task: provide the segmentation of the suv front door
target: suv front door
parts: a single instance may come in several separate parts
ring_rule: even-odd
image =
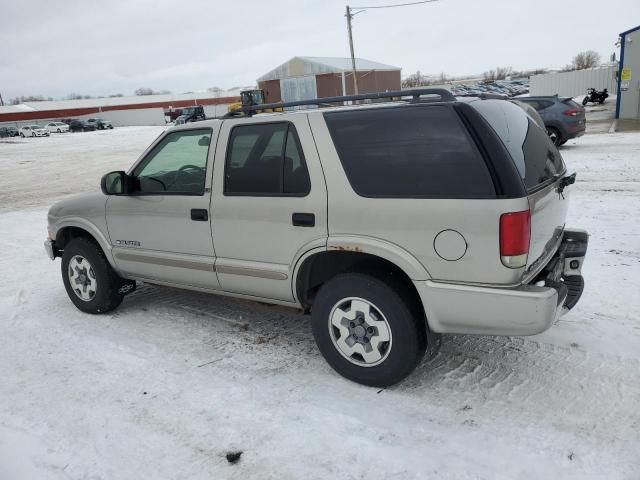
[[[215,257],[211,233],[209,210],[211,191],[211,177],[218,125],[171,131],[158,139],[143,156],[129,173],[134,179],[135,191],[129,196],[109,196],[106,208],[106,218],[115,261],[119,269],[129,276],[156,281],[183,285],[217,289],[219,285],[214,269]]]
[[[291,115],[288,121],[276,119],[266,123],[263,118],[227,120],[222,125],[220,139],[226,139],[216,151],[212,206],[214,241],[217,255],[216,270],[223,290],[231,292],[285,301],[293,301],[292,278],[295,260],[303,253],[314,248],[326,248],[327,228],[327,191],[317,152],[306,115]]]

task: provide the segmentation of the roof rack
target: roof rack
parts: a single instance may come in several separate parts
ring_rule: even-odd
[[[404,100],[410,103],[416,103],[421,101],[421,96],[435,96],[439,97],[436,101],[455,101],[455,97],[450,91],[443,88],[421,88],[419,89],[413,89],[394,91],[368,93],[355,95],[328,97],[297,101],[272,103],[247,106],[226,114],[221,118],[228,118],[244,114],[250,116],[260,110],[269,110],[282,109],[290,107],[313,105],[318,106],[335,106],[330,104],[352,101],[401,98],[406,97],[412,97],[408,100]]]

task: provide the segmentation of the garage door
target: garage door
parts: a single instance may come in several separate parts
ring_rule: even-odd
[[[313,99],[317,98],[316,79],[314,75],[290,78],[280,80],[281,96],[283,102],[288,102]],[[289,108],[289,109],[315,108],[315,106],[301,106]]]

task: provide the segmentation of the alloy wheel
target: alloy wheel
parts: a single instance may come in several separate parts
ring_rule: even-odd
[[[329,332],[334,345],[341,355],[355,365],[369,367],[377,365],[384,361],[390,353],[392,345],[392,339],[391,330],[385,317],[375,305],[367,300],[356,297],[350,297],[341,300],[333,307],[330,313],[328,323]]]
[[[75,255],[69,262],[68,269],[68,276],[71,287],[77,297],[86,302],[92,301],[96,294],[98,285],[94,269],[87,259],[79,255]]]

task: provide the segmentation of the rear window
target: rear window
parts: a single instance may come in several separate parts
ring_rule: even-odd
[[[472,106],[481,113],[498,135],[509,152],[523,180],[527,190],[531,191],[558,175],[564,172],[565,168],[562,158],[557,149],[549,139],[545,131],[520,107],[512,103],[498,100],[473,101]]]
[[[355,192],[364,197],[421,198],[495,198],[495,189],[483,158],[470,138],[456,113],[447,105],[368,109],[325,113],[324,116],[338,154],[349,181]]]

